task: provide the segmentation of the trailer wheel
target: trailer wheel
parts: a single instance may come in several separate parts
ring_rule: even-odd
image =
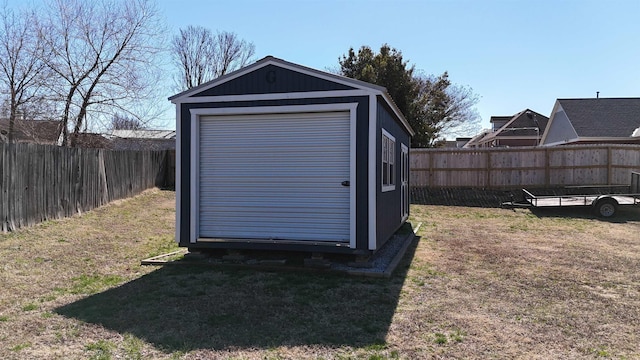
[[[596,203],[596,207],[595,207],[597,215],[601,217],[608,218],[614,216],[616,212],[618,204],[616,200],[609,198],[605,198],[600,200]]]

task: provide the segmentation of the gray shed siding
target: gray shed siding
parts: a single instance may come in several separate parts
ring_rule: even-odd
[[[241,77],[206,90],[194,95],[194,97],[209,96],[241,95],[275,93],[300,92],[344,90],[353,90],[354,88],[308,75],[299,73],[272,65],[269,65],[252,72]]]
[[[356,199],[357,206],[356,211],[356,248],[361,249],[366,249],[368,245],[368,233],[367,220],[369,203],[368,198],[368,184],[367,180],[368,168],[368,138],[369,98],[365,96],[358,97],[322,98],[234,102],[200,103],[181,104],[181,149],[180,154],[182,167],[180,175],[181,192],[183,195],[180,202],[180,210],[181,214],[179,227],[180,237],[180,245],[185,246],[191,246],[189,240],[190,225],[189,220],[191,215],[189,194],[191,181],[190,176],[191,141],[190,137],[191,131],[191,109],[202,108],[248,107],[265,106],[306,105],[341,103],[358,103],[357,111],[356,128]],[[341,250],[340,247],[333,250]]]
[[[383,102],[379,100],[377,107],[378,127],[376,136],[377,140],[376,151],[377,151],[376,180],[377,194],[376,215],[377,227],[376,231],[377,247],[380,248],[384,242],[389,239],[402,224],[401,205],[401,188],[400,184],[401,176],[401,143],[410,148],[410,137],[400,124],[398,120],[393,116],[391,110],[386,107]],[[381,190],[382,144],[382,128],[395,137],[395,175],[396,183],[395,190],[383,192]]]

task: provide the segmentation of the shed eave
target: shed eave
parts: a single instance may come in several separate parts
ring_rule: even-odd
[[[411,135],[409,136],[414,136],[415,132],[411,126],[397,106],[391,97],[388,93],[384,87],[384,91],[381,94],[385,101],[390,107],[398,118],[404,127],[406,131]]]

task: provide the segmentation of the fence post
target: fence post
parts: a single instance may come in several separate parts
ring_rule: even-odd
[[[545,155],[545,186],[549,187],[550,183],[550,150],[547,146],[544,153]]]
[[[485,187],[490,188],[491,188],[491,156],[490,151],[486,150],[485,153],[487,154],[486,163],[486,167],[485,171],[486,171]]]
[[[423,153],[423,154],[427,154],[428,166],[429,171],[428,175],[428,179],[427,182],[430,189],[433,185],[433,178],[432,180],[433,172],[433,157],[431,154],[424,152]]]
[[[610,145],[608,146],[607,147],[607,185],[611,185],[613,180],[613,171],[612,166],[613,168],[612,159],[612,146]]]

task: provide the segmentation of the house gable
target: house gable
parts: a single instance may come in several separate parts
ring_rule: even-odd
[[[495,131],[499,130],[501,128],[514,117],[512,116],[493,116],[490,118],[490,122],[492,125],[492,130]]]
[[[543,145],[556,145],[570,143],[624,143],[637,142],[640,138],[634,136],[634,131],[640,127],[640,98],[593,98],[589,99],[557,99],[549,126],[543,137]]]
[[[497,136],[506,137],[521,137],[542,135],[547,125],[549,118],[534,111],[527,109],[515,115],[499,130]],[[539,133],[535,131],[538,129]]]
[[[573,141],[577,139],[578,135],[567,115],[562,106],[558,101],[556,104],[547,128],[543,136],[541,144],[544,145],[550,145],[564,143]]]
[[[483,133],[470,140],[464,147],[508,146],[530,146],[537,145],[547,125],[549,118],[529,109],[526,109],[512,116],[494,116],[490,118],[494,126],[494,131]]]

